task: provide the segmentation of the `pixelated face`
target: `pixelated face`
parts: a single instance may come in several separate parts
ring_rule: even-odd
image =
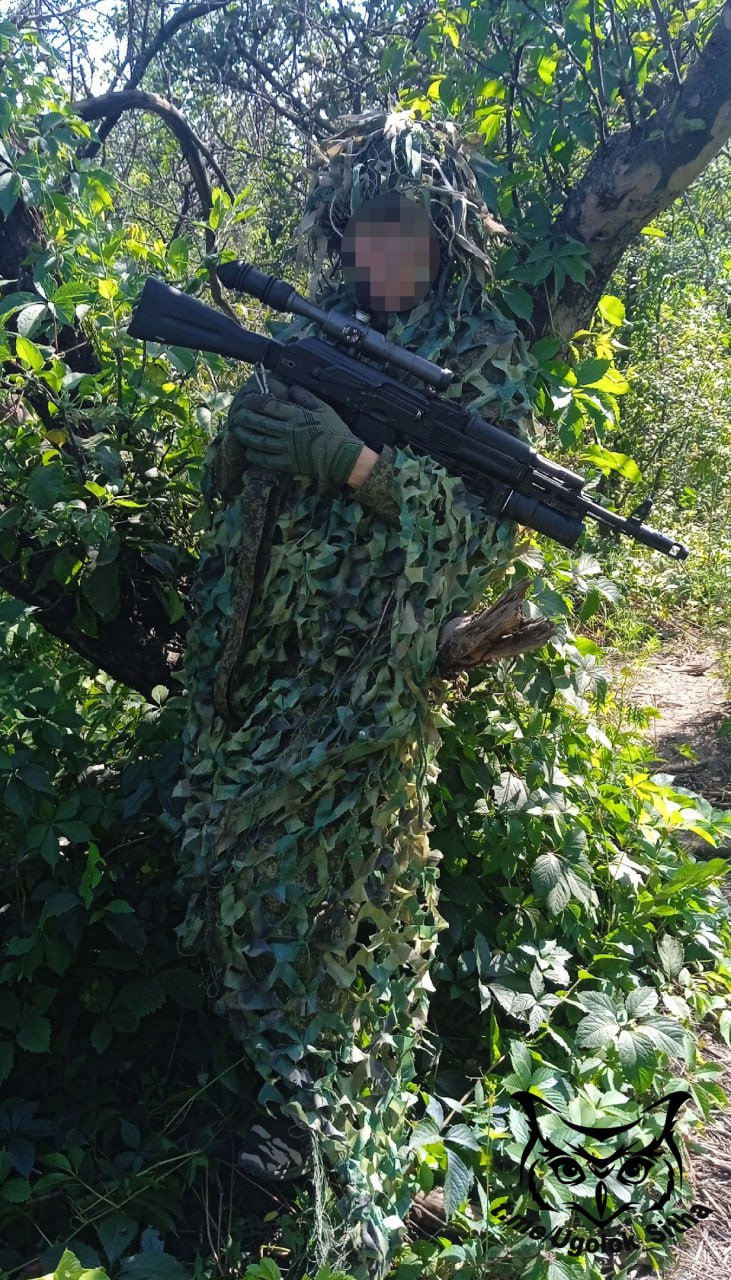
[[[530,1136],[521,1160],[522,1173],[534,1202],[545,1209],[563,1208],[572,1211],[592,1227],[604,1229],[624,1214],[649,1212],[662,1208],[682,1183],[682,1163],[672,1128],[678,1111],[690,1096],[686,1091],[677,1091],[662,1098],[643,1110],[634,1122],[618,1126],[578,1126],[561,1117],[551,1105],[526,1092],[514,1095],[529,1120]]]
[[[341,245],[341,259],[345,284],[359,306],[369,311],[385,312],[410,310],[425,297],[437,276],[440,263],[439,238],[423,206],[392,191],[378,196],[359,207],[346,226]]]

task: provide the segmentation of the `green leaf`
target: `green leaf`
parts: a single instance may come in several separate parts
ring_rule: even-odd
[[[111,621],[116,617],[119,611],[119,572],[117,562],[95,568],[89,573],[85,573],[81,580],[81,588],[86,598],[99,616],[106,621]]]
[[[56,1268],[55,1274],[52,1280],[80,1280],[81,1275],[83,1274],[84,1268],[76,1256],[70,1250],[66,1250],[63,1254]]]
[[[54,795],[55,791],[47,770],[38,764],[29,764],[22,767],[20,771],[20,775],[24,783],[34,791],[47,795]]]
[[[24,1022],[17,1036],[18,1044],[27,1051],[34,1053],[47,1053],[50,1047],[51,1025],[46,1017],[38,1015],[31,1015]]]
[[[165,1253],[145,1251],[123,1261],[120,1271],[120,1280],[190,1280],[190,1270],[172,1256]],[[276,1280],[281,1280],[281,1274]],[[261,1279],[264,1280],[264,1272]]]
[[[531,877],[535,890],[545,896],[560,882],[563,876],[563,864],[558,855],[553,850],[541,855],[536,859],[531,873]]]
[[[112,1038],[112,1026],[106,1019],[102,1019],[95,1024],[90,1037],[92,1046],[98,1054],[104,1054],[108,1048]]]
[[[54,461],[46,465],[39,464],[32,469],[27,486],[27,497],[34,507],[40,510],[49,510],[63,495],[65,487],[65,476],[63,466],[58,462]]]
[[[148,977],[137,979],[124,983],[120,991],[119,998],[140,1018],[158,1010],[165,1003],[166,993],[162,985],[155,977]]]
[[[61,976],[65,973],[72,961],[73,953],[69,947],[57,939],[47,938],[45,942],[46,963],[53,973]]]
[[[475,1135],[468,1125],[464,1124],[457,1124],[450,1127],[444,1135],[444,1141],[462,1147],[477,1151],[482,1149]]]
[[[63,835],[72,843],[85,843],[91,840],[93,833],[87,824],[78,820],[70,820],[66,821],[58,821],[56,825]]]
[[[663,969],[670,979],[676,979],[684,962],[684,949],[682,943],[676,938],[669,934],[665,934],[658,944],[657,949]]]
[[[510,1046],[510,1057],[513,1070],[521,1089],[528,1089],[531,1082],[533,1067],[531,1054],[528,1047],[523,1041],[515,1040]]]
[[[531,318],[533,307],[533,301],[528,291],[517,285],[501,287],[501,294],[511,312],[519,318],[527,321]]]
[[[131,1219],[121,1214],[113,1214],[96,1225],[96,1231],[110,1265],[116,1263],[136,1236],[138,1231],[138,1225]]]
[[[666,1017],[658,1016],[649,1019],[643,1023],[637,1034],[643,1035],[658,1049],[673,1059],[681,1055],[687,1040],[687,1035],[682,1026],[675,1021]]]
[[[568,1258],[554,1257],[549,1261],[546,1276],[546,1280],[578,1280],[586,1274],[582,1267],[580,1271]]]
[[[615,328],[623,324],[625,320],[625,307],[622,301],[614,295],[607,294],[602,296],[598,304],[598,310],[601,317],[609,324]]]
[[[413,1148],[430,1144],[441,1141],[439,1126],[430,1117],[426,1117],[415,1124],[409,1139],[409,1148]]]
[[[19,335],[16,339],[16,354],[20,363],[29,368],[35,371],[42,369],[45,363],[45,357],[38,347],[33,341],[26,337]]]
[[[0,177],[0,212],[5,218],[9,215],[17,201],[20,199],[22,190],[20,180],[17,174],[13,172],[4,172]]]
[[[600,470],[606,475],[617,472],[632,482],[637,482],[642,479],[642,475],[635,461],[627,455],[609,450],[598,444],[594,444],[584,449],[581,455],[582,460],[589,462]]]
[[[474,1173],[455,1152],[447,1148],[447,1167],[444,1185],[444,1209],[446,1217],[450,1218],[459,1206],[467,1199],[474,1180]]]
[[[626,996],[625,1006],[628,1017],[634,1019],[646,1017],[657,1007],[658,999],[657,991],[653,988],[647,987],[637,987]]]
[[[41,319],[47,312],[47,305],[44,303],[37,303],[25,307],[18,313],[17,320],[17,329],[19,334],[27,338],[38,325]]]
[[[185,608],[181,596],[172,584],[157,581],[153,583],[154,590],[165,606],[168,613],[169,618],[172,623],[179,621],[184,616]]]
[[[617,1038],[620,1028],[615,1015],[605,1011],[598,1011],[589,1014],[579,1022],[577,1029],[577,1043],[581,1046],[587,1048],[602,1048]]]
[[[26,1179],[16,1178],[5,1180],[0,1187],[0,1199],[4,1199],[10,1203],[25,1203],[30,1199],[31,1193],[31,1185]]]
[[[14,1048],[12,1043],[2,1040],[0,1043],[0,1085],[6,1080],[12,1070],[14,1059]]]

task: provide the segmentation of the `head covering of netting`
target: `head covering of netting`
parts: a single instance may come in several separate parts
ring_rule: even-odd
[[[309,299],[325,309],[352,309],[352,302],[343,284],[340,250],[344,230],[354,212],[364,203],[390,190],[422,205],[439,237],[440,269],[433,287],[425,299],[410,312],[389,314],[388,338],[453,371],[456,376],[448,394],[453,397],[510,425],[529,430],[532,425],[526,385],[529,360],[514,325],[488,297],[494,260],[507,232],[486,206],[476,171],[480,165],[479,153],[459,135],[452,121],[419,118],[419,110],[405,109],[342,118],[335,136],[314,147],[314,159],[306,170],[308,185],[305,213],[294,233],[297,244],[296,272],[309,271]],[[316,332],[310,322],[295,322],[288,333]]]

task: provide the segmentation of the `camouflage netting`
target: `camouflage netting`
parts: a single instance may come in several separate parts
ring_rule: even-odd
[[[431,460],[399,449],[378,463],[379,484],[325,492],[314,482],[243,469],[224,432],[213,445],[209,473],[229,499],[214,506],[201,558],[186,665],[191,707],[186,737],[186,833],[181,856],[181,882],[190,896],[181,944],[205,949],[217,984],[218,1006],[264,1079],[261,1101],[299,1121],[311,1133],[316,1177],[308,1264],[344,1264],[363,1278],[385,1275],[416,1187],[408,1146],[408,1118],[416,1098],[414,1053],[427,1045],[425,1025],[438,930],[436,851],[429,846],[428,788],[437,775],[438,723],[446,685],[435,676],[439,630],[446,619],[497,594],[513,549],[513,526],[490,519],[460,482]],[[352,122],[314,171],[301,237],[313,265],[311,295],[322,306],[347,305],[324,268],[353,209],[387,182],[427,200],[447,250],[436,292],[405,319],[391,315],[388,337],[458,372],[452,393],[518,429],[528,423],[528,363],[514,329],[483,294],[490,255],[488,214],[451,126],[419,122],[407,113]],[[298,320],[279,337],[296,338],[316,330]]]

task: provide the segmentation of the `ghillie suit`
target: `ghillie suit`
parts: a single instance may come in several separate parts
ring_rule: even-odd
[[[429,848],[428,789],[437,776],[438,721],[447,686],[437,675],[439,631],[447,620],[482,603],[491,584],[499,584],[513,553],[513,526],[490,519],[460,481],[427,457],[387,448],[361,489],[324,491],[314,480],[277,477],[244,465],[231,434],[223,432],[212,445],[207,482],[219,494],[202,550],[186,664],[191,710],[185,738],[186,808],[180,879],[190,899],[181,944],[205,949],[218,986],[217,1006],[266,1082],[259,1099],[304,1125],[314,1146],[315,1196],[308,1262],[346,1265],[360,1276],[384,1276],[417,1186],[408,1149],[409,1114],[417,1100],[414,1053],[428,1048],[425,1027],[440,917],[437,908],[437,850]],[[452,125],[421,122],[406,112],[349,120],[314,166],[299,248],[312,264],[310,295],[321,307],[351,308],[336,277],[340,236],[354,208],[387,186],[423,201],[443,241],[443,263],[434,293],[405,317],[390,315],[388,338],[456,371],[451,394],[518,432],[529,424],[526,359],[513,326],[486,297],[493,224]],[[277,337],[295,340],[317,330],[310,322],[296,321]]]

